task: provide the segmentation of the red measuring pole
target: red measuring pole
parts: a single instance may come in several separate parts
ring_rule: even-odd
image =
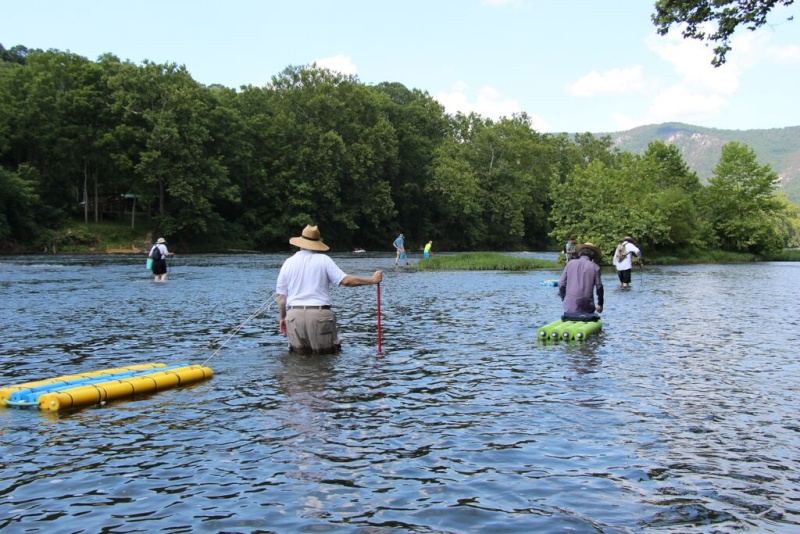
[[[378,354],[382,353],[382,342],[381,335],[382,337],[381,326],[381,295],[380,282],[377,285],[377,344]]]

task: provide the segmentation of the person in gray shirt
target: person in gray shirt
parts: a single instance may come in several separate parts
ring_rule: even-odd
[[[599,313],[603,311],[604,294],[599,263],[601,254],[599,248],[590,242],[576,246],[577,260],[568,261],[558,283],[558,291],[563,303],[564,315],[578,315]],[[596,306],[593,295],[596,291],[597,301]]]

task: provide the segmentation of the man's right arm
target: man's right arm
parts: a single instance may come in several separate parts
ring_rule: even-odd
[[[286,318],[286,295],[277,294],[277,298],[279,317],[279,330],[281,334],[286,334],[286,326],[285,322]]]

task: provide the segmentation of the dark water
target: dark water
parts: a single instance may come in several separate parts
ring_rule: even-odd
[[[0,385],[142,362],[206,363],[216,372],[212,380],[127,401],[56,414],[0,407],[0,528],[10,532],[590,532],[800,532],[800,367],[797,356],[800,264],[771,264],[650,268],[634,274],[632,291],[617,290],[614,273],[605,273],[607,291],[604,332],[582,344],[538,344],[535,329],[561,315],[555,289],[539,283],[560,273],[417,273],[393,270],[393,256],[333,256],[349,274],[367,275],[376,268],[385,268],[382,296],[383,355],[376,350],[376,286],[333,289],[345,350],[333,357],[298,357],[287,353],[270,300],[283,255],[182,257],[173,260],[167,284],[153,284],[139,256],[0,258],[1,323]]]

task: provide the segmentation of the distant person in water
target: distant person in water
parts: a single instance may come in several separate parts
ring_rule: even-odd
[[[432,241],[429,241],[425,246],[423,252],[423,258],[427,259],[431,257],[432,253],[431,251],[432,245]]]
[[[558,283],[558,289],[559,295],[563,302],[564,315],[579,315],[599,313],[603,311],[604,293],[599,263],[600,259],[600,249],[592,243],[585,243],[576,247],[576,252],[578,256],[577,260],[568,261]],[[597,296],[597,304],[595,305],[593,294],[595,291]]]
[[[396,250],[396,258],[395,265],[397,266],[400,260],[404,260],[406,267],[408,264],[408,262],[404,245],[404,236],[402,233],[394,240],[393,245]]]
[[[562,252],[565,256],[567,262],[573,259],[577,259],[578,256],[576,250],[576,241],[575,237],[570,237],[568,241],[564,245]]]
[[[157,239],[156,244],[151,249],[148,256],[153,260],[152,265],[152,270],[155,282],[165,282],[167,278],[167,265],[166,258],[174,255],[167,250],[165,238],[161,237]]]
[[[618,245],[614,254],[613,263],[617,271],[619,282],[619,287],[624,288],[629,288],[631,283],[632,266],[633,264],[631,256],[634,255],[641,261],[641,251],[631,236],[625,236],[622,241]]]

